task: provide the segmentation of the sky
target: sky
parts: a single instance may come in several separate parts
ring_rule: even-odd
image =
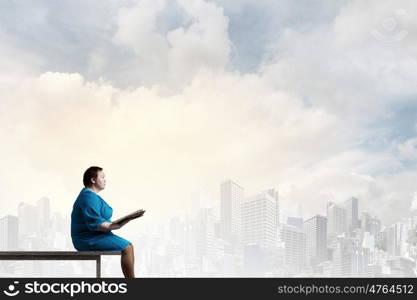
[[[3,163],[0,172],[0,201],[3,214],[15,214],[19,202],[34,203],[43,196],[50,197],[52,209],[69,215],[74,201],[82,187],[82,173],[91,165],[103,166],[107,179],[107,187],[101,194],[113,208],[117,217],[138,208],[146,208],[149,219],[168,218],[193,204],[195,192],[208,194],[204,205],[213,205],[219,202],[221,181],[231,179],[244,187],[246,197],[272,187],[278,189],[282,211],[307,217],[316,214],[324,214],[327,201],[340,202],[352,197],[359,198],[361,208],[381,218],[387,224],[397,221],[417,207],[417,3],[412,1],[279,0],[275,1],[133,0],[69,0],[68,1],[3,1],[0,5],[0,155]]]

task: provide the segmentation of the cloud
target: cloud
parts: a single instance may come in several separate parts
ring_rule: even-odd
[[[283,17],[261,42],[266,43],[258,48],[262,65],[248,73],[237,71],[231,64],[237,33],[245,30],[235,27],[237,15],[253,16],[247,10],[248,5],[263,10],[280,10],[276,5],[263,2],[257,5],[216,3],[208,1],[177,1],[173,9],[172,2],[162,1],[111,2],[90,19],[83,13],[73,22],[79,26],[68,27],[69,16],[75,15],[77,4],[61,11],[65,21],[53,17],[57,7],[48,6],[43,17],[34,21],[49,43],[40,51],[32,41],[29,26],[25,36],[20,27],[16,38],[11,38],[10,28],[0,32],[1,41],[11,41],[0,46],[0,54],[12,54],[9,59],[0,59],[0,63],[7,68],[0,72],[0,82],[4,83],[0,113],[1,138],[5,172],[0,175],[0,195],[11,207],[19,202],[48,196],[59,210],[68,211],[81,185],[81,176],[84,169],[93,164],[105,167],[109,185],[104,194],[118,211],[137,206],[148,208],[154,215],[169,216],[171,211],[186,206],[190,192],[203,187],[217,200],[220,180],[231,178],[245,187],[247,195],[275,186],[280,188],[283,207],[296,203],[304,207],[305,214],[312,214],[324,209],[326,201],[341,201],[352,196],[359,197],[363,209],[375,209],[375,214],[392,221],[401,216],[409,209],[414,189],[415,168],[406,160],[414,159],[414,137],[407,136],[399,139],[389,134],[402,128],[398,124],[404,111],[412,111],[410,103],[416,92],[414,21],[396,13],[394,6],[371,1],[364,4],[358,1],[338,2],[317,19],[308,18],[308,11],[297,12],[296,5],[284,0],[281,8]],[[398,30],[406,29],[408,34],[398,41],[385,41],[372,34],[375,30],[388,30],[391,15],[398,19]],[[57,36],[64,42],[57,48],[47,46]],[[395,3],[409,11],[409,2]],[[253,45],[246,39],[241,45],[250,49]],[[13,77],[6,77],[11,69],[17,70]],[[104,20],[109,22],[102,28],[98,25]],[[92,8],[87,4],[84,11],[91,12]],[[171,13],[172,19],[160,21]],[[368,20],[369,11],[375,12]],[[319,8],[325,2],[316,2]]]
[[[144,57],[150,60],[157,58],[164,54],[168,50],[168,46],[163,36],[157,32],[156,24],[157,16],[165,7],[165,1],[162,0],[158,1],[138,1],[136,6],[132,7],[121,8],[119,11],[118,20],[118,27],[114,37],[114,42],[132,48],[139,56]]]
[[[318,26],[331,22],[338,12],[344,1],[299,1],[295,2],[290,0],[271,1],[221,0],[214,1],[224,8],[225,13],[229,19],[229,35],[233,43],[231,57],[231,63],[234,68],[242,72],[257,72],[260,64],[269,57],[268,49],[273,45],[282,34],[282,32],[289,28],[306,32],[313,30]]]
[[[171,96],[161,96],[161,89],[141,87],[133,90],[119,90],[105,82],[99,83],[87,82],[80,74],[46,73],[36,78],[25,79],[14,96],[22,101],[22,106],[10,106],[6,115],[2,116],[2,123],[9,126],[9,130],[0,137],[11,142],[7,148],[10,162],[24,158],[33,177],[36,171],[49,177],[51,173],[56,174],[53,181],[44,180],[42,185],[36,184],[41,175],[31,178],[32,185],[25,190],[37,195],[59,188],[62,192],[77,189],[82,170],[92,164],[99,164],[109,170],[109,176],[114,178],[116,191],[134,203],[135,195],[140,195],[138,201],[166,210],[182,204],[182,199],[196,186],[208,185],[217,189],[218,182],[225,178],[239,178],[251,185],[260,186],[264,184],[264,180],[279,170],[294,164],[312,163],[321,157],[339,151],[346,136],[339,136],[337,128],[343,125],[330,115],[314,109],[304,107],[299,100],[281,92],[275,92],[261,81],[259,77],[203,72],[181,93]],[[330,143],[330,137],[340,141],[336,143]],[[169,197],[169,203],[160,206]],[[15,192],[20,193],[16,184]],[[131,191],[125,187],[135,187]],[[302,151],[308,147],[308,152]]]
[[[288,169],[284,176],[280,177],[279,182],[280,198],[284,207],[299,203],[304,207],[304,218],[310,217],[315,214],[326,214],[326,203],[330,201],[341,203],[351,197],[359,198],[359,210],[371,212],[382,219],[384,223],[389,224],[407,215],[409,211],[411,196],[414,191],[415,171],[408,171],[403,169],[397,157],[391,153],[378,153],[352,149],[348,151],[335,155],[310,166],[306,165],[300,168]]]
[[[179,0],[178,4],[184,13],[183,19],[188,24],[170,30],[166,33],[160,33],[157,24],[158,16],[161,15],[166,5],[165,1],[145,1],[138,1],[136,7],[120,8],[118,16],[118,27],[113,39],[115,43],[133,50],[141,64],[140,74],[146,74],[145,82],[155,82],[175,85],[189,83],[200,69],[223,70],[228,62],[230,51],[230,41],[228,35],[228,18],[223,14],[223,10],[213,3],[200,0],[196,1]]]
[[[343,117],[354,119],[358,122],[374,120],[384,115],[388,106],[392,103],[400,103],[417,92],[414,83],[416,79],[415,66],[417,61],[414,49],[416,44],[413,35],[415,24],[408,22],[401,26],[410,33],[400,40],[389,43],[375,37],[371,32],[376,29],[378,21],[384,22],[387,15],[395,15],[394,7],[398,5],[411,12],[415,10],[415,5],[405,1],[401,3],[389,4],[372,1],[368,1],[365,8],[360,1],[349,1],[340,11],[332,23],[314,27],[311,31],[305,32],[289,28],[285,30],[271,50],[272,63],[268,60],[260,70],[265,77],[278,88],[290,91],[304,98],[307,103],[320,106]],[[373,11],[370,19],[368,11]]]
[[[400,155],[403,159],[410,160],[417,160],[417,138],[412,138],[403,143],[398,145],[398,151]]]

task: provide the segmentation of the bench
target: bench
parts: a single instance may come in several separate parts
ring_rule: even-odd
[[[0,251],[0,260],[96,260],[96,278],[101,278],[101,255],[120,255],[122,251]]]

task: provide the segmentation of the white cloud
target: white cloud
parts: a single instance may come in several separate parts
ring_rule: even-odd
[[[217,6],[213,3],[201,0],[195,1],[188,1],[184,0],[178,1],[178,5],[183,9],[188,26],[181,26],[164,33],[159,32],[157,26],[157,19],[165,7],[165,1],[139,1],[135,7],[124,8],[120,9],[118,19],[118,28],[113,40],[118,44],[126,46],[134,50],[144,70],[139,71],[162,83],[172,86],[180,84],[189,83],[200,69],[223,70],[227,64],[230,52],[230,41],[228,35],[228,18],[224,16],[222,8]]]
[[[266,57],[274,57],[273,61],[265,61],[258,73],[240,74],[228,68],[232,40],[229,36],[229,18],[220,6],[208,1],[177,1],[183,13],[181,24],[164,32],[158,29],[158,20],[168,6],[162,1],[138,1],[132,6],[118,9],[114,36],[100,36],[107,40],[99,46],[115,47],[122,52],[113,57],[114,49],[103,48],[87,53],[86,66],[90,72],[99,74],[110,65],[114,68],[114,76],[120,78],[138,78],[135,85],[122,89],[105,80],[87,80],[82,72],[33,72],[39,62],[47,61],[47,54],[40,58],[23,51],[15,53],[10,60],[0,59],[0,64],[20,70],[8,82],[3,88],[0,115],[0,139],[5,142],[0,151],[5,160],[3,169],[10,171],[0,174],[0,195],[13,208],[22,200],[27,202],[45,195],[51,198],[54,206],[67,211],[81,186],[81,174],[86,167],[95,164],[105,167],[109,184],[105,194],[116,210],[137,206],[146,207],[155,215],[168,215],[172,210],[184,207],[190,191],[203,187],[216,196],[221,179],[231,178],[243,185],[248,194],[273,186],[282,188],[283,207],[295,203],[303,205],[305,214],[322,212],[327,201],[340,201],[356,195],[364,207],[392,221],[409,209],[416,173],[402,164],[401,159],[415,159],[415,142],[413,138],[399,146],[395,140],[384,149],[371,150],[363,147],[363,141],[375,139],[378,129],[368,128],[369,124],[383,120],[389,112],[386,105],[394,105],[415,92],[416,64],[413,23],[409,20],[402,23],[408,34],[401,42],[387,44],[371,34],[372,29],[391,12],[394,6],[382,5],[374,10],[377,2],[369,2],[366,9],[360,10],[360,2],[351,1],[330,25],[326,22],[306,32],[288,26]],[[2,44],[0,54],[12,53],[15,47]],[[148,77],[154,85],[138,84]],[[0,78],[7,78],[8,73],[0,70]],[[115,68],[125,63],[127,68]],[[370,10],[374,14],[366,19]],[[408,2],[395,4],[406,6]],[[70,65],[77,70],[80,66]]]
[[[409,160],[417,160],[417,138],[413,138],[408,140],[403,143],[398,145],[398,151],[401,157],[401,158]]]
[[[368,152],[355,149],[331,156],[327,159],[319,161],[311,165],[305,165],[294,169],[289,168],[279,177],[282,206],[287,206],[297,203],[301,203],[305,209],[305,218],[315,214],[325,214],[326,203],[331,201],[340,203],[353,196],[359,199],[360,211],[368,211],[389,223],[397,220],[409,212],[410,196],[415,189],[414,184],[416,172],[403,171],[395,154]]]
[[[349,1],[330,26],[326,25],[318,26],[307,32],[302,32],[287,28],[272,49],[271,56],[275,58],[275,62],[266,61],[261,71],[266,79],[277,87],[294,93],[302,97],[312,105],[317,105],[344,117],[366,122],[376,119],[385,113],[386,105],[401,101],[417,92],[415,87],[417,59],[415,48],[415,22],[405,22],[402,26],[410,33],[401,40],[390,43],[374,37],[371,33],[379,19],[382,23],[387,15],[395,14],[394,7],[402,7],[409,12],[408,17],[412,16],[417,6],[407,1],[383,4],[379,1],[368,1],[365,5],[360,1]]]
[[[157,32],[156,24],[157,16],[165,7],[165,0],[152,1],[148,0],[141,1],[138,1],[136,6],[132,7],[121,8],[119,11],[118,20],[118,27],[113,40],[117,43],[131,47],[139,56],[151,61],[154,61],[159,58],[162,60],[168,50],[168,44],[162,35]]]
[[[54,173],[56,181],[42,180],[43,185],[35,184],[40,177],[30,179],[34,184],[27,187],[25,193],[42,196],[42,191],[59,189],[63,195],[68,190],[77,189],[83,169],[92,164],[99,164],[110,170],[108,175],[115,183],[113,188],[134,201],[136,195],[149,206],[168,209],[183,203],[181,199],[195,186],[208,185],[216,189],[219,182],[225,178],[239,178],[251,185],[260,187],[275,176],[276,172],[293,164],[311,163],[318,158],[339,151],[347,137],[335,134],[342,124],[330,115],[320,111],[303,107],[299,100],[280,92],[274,92],[256,76],[244,76],[202,72],[182,93],[167,97],[160,95],[159,88],[138,88],[134,90],[119,90],[106,83],[89,83],[77,74],[46,73],[37,78],[27,79],[22,82],[20,90],[11,93],[23,103],[19,106],[10,106],[1,123],[11,129],[1,135],[1,139],[12,142],[3,151],[12,163],[24,157],[30,176],[35,176],[31,169],[47,175]],[[9,189],[19,194],[18,184]],[[165,198],[170,198],[170,204],[161,205]]]
[[[372,0],[365,3],[357,0],[353,0],[346,3],[341,12],[335,19],[334,31],[337,36],[336,42],[344,47],[351,46],[361,47],[365,44],[373,43],[373,41],[385,43],[392,46],[399,43],[412,44],[416,45],[416,41],[410,35],[415,34],[416,25],[415,14],[417,10],[417,6],[415,2],[406,0],[397,2]]]

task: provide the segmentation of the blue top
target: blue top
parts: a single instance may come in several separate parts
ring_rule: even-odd
[[[73,210],[71,216],[71,235],[73,244],[76,249],[82,251],[89,251],[94,250],[98,251],[115,250],[121,250],[131,243],[124,239],[115,235],[110,231],[99,231],[97,227],[104,222],[111,222],[113,210],[98,194],[87,188],[83,188],[77,198],[73,206]]]

